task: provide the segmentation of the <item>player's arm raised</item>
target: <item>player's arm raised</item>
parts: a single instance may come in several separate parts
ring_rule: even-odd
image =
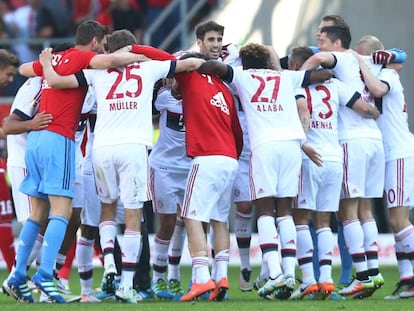
[[[228,73],[230,66],[227,65],[215,60],[209,60],[202,64],[198,70],[201,73],[212,75],[216,75],[222,78],[224,78]]]
[[[389,85],[383,81],[379,80],[372,72],[368,67],[365,62],[363,58],[358,54],[354,53],[355,56],[358,60],[361,72],[364,79],[364,82],[368,89],[374,97],[379,98],[383,96],[389,92]]]
[[[185,59],[181,60],[177,60],[176,63],[175,73],[177,73],[185,71],[191,71],[199,69],[199,68],[205,61],[204,59],[193,57],[192,57]]]
[[[27,62],[29,63],[24,63],[20,65],[19,69],[19,73],[23,76],[28,77],[33,77],[37,76],[35,72],[34,71],[33,66],[33,62]]]
[[[122,66],[130,64],[134,62],[146,61],[149,59],[143,55],[130,52],[115,52],[117,53],[105,54],[98,54],[93,57],[90,61],[89,66],[95,69],[103,69]]]
[[[309,58],[305,61],[301,68],[301,70],[306,70],[315,69],[319,67],[320,66],[330,69],[334,67],[336,63],[336,58],[333,53],[327,52],[320,52],[315,54]]]

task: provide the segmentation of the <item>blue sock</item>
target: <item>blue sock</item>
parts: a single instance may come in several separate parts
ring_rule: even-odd
[[[343,230],[343,226],[342,222],[338,221],[338,245],[340,253],[341,261],[341,271],[339,280],[339,284],[348,284],[351,282],[352,266],[352,258],[348,251],[345,241],[344,236]]]
[[[316,233],[314,227],[310,223],[309,228],[313,243],[313,267],[315,279],[318,280],[319,278],[320,272],[319,267],[318,248]]]
[[[63,217],[59,216],[51,216],[44,236],[44,240],[42,250],[42,257],[41,264],[38,271],[42,270],[42,273],[48,275],[53,276],[53,271],[57,255],[60,248],[65,235],[68,222],[68,220]]]
[[[27,275],[27,265],[28,259],[35,243],[36,239],[41,227],[41,224],[35,221],[28,219],[24,225],[20,233],[19,238],[17,249],[16,258],[16,265],[14,274],[18,278],[25,279]]]

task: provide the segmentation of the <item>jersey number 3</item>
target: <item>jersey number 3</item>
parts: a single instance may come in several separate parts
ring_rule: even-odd
[[[327,119],[331,117],[333,114],[333,110],[331,105],[329,101],[331,98],[331,94],[329,89],[323,85],[318,85],[314,88],[320,93],[323,93],[322,99],[322,103],[327,107],[327,112],[325,113],[319,112],[319,118],[323,119]],[[307,98],[307,100],[308,108],[311,115],[313,110],[312,105],[312,98],[311,93],[308,87],[306,89],[305,87]]]

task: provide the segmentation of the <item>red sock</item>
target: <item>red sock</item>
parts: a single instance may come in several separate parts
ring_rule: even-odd
[[[2,254],[7,266],[8,271],[10,272],[12,267],[14,263],[16,254],[15,255],[14,238],[12,228],[12,224],[8,222],[6,223],[1,223],[0,226],[0,247]]]
[[[69,280],[72,267],[72,264],[75,256],[76,246],[76,239],[72,244],[66,256],[65,264],[63,265],[58,274],[58,277],[61,278],[68,280]]]

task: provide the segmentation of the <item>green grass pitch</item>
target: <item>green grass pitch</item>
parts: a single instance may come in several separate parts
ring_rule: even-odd
[[[113,301],[106,301],[95,304],[86,304],[76,303],[63,305],[39,303],[37,304],[19,304],[12,298],[4,294],[0,294],[0,310],[75,310],[121,311],[126,310],[154,311],[159,310],[165,311],[170,310],[178,310],[182,311],[193,310],[236,311],[249,310],[257,311],[268,310],[310,311],[361,310],[373,311],[381,310],[398,311],[413,310],[414,306],[414,299],[403,299],[392,301],[385,301],[384,297],[392,292],[399,276],[397,266],[381,266],[381,272],[385,279],[385,283],[384,287],[376,291],[372,297],[362,300],[355,300],[349,299],[342,301],[310,301],[306,300],[298,301],[270,301],[260,298],[255,291],[242,293],[238,288],[239,272],[239,268],[235,266],[230,266],[229,271],[229,281],[230,285],[228,301],[218,302],[197,301],[184,303],[161,300],[155,298],[146,300],[135,305],[125,304]],[[70,285],[71,289],[74,294],[78,293],[80,289],[78,276],[74,267],[71,276]],[[181,271],[182,281],[186,285],[190,278],[190,267],[183,267]],[[101,278],[103,272],[101,268],[95,268],[94,279],[94,286],[99,287]],[[7,271],[0,270],[1,283],[7,276]],[[339,267],[334,267],[334,279],[338,279]],[[253,279],[257,276],[260,267],[254,267],[253,272]]]

